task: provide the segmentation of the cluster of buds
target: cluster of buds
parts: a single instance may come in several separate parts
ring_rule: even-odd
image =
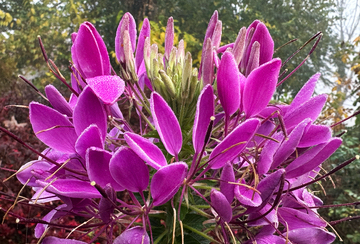
[[[35,135],[49,147],[39,154],[38,160],[29,162],[19,169],[16,177],[24,184],[32,187],[35,193],[30,201],[34,204],[61,201],[59,205],[50,211],[35,228],[35,237],[43,239],[42,243],[86,243],[80,240],[46,237],[46,230],[64,216],[71,215],[79,216],[87,220],[75,229],[94,234],[91,243],[99,236],[107,237],[109,243],[147,244],[152,243],[192,243],[196,240],[207,243],[332,243],[336,235],[327,230],[328,224],[317,212],[323,202],[306,187],[328,176],[320,174],[321,165],[341,145],[342,139],[333,136],[330,127],[315,123],[326,101],[326,95],[312,96],[320,73],[312,76],[289,105],[269,103],[277,87],[282,61],[273,57],[274,43],[265,25],[256,19],[248,28],[243,27],[234,43],[220,47],[222,26],[216,11],[210,21],[206,32],[199,72],[192,65],[191,53],[185,53],[183,40],[174,48],[174,26],[172,17],[168,21],[165,37],[165,54],[160,54],[156,45],[150,43],[150,24],[146,18],[138,37],[134,18],[127,12],[121,20],[116,35],[116,56],[120,65],[119,76],[111,66],[108,54],[102,38],[91,23],[83,22],[77,34],[72,35],[72,94],[68,102],[53,85],[46,86],[45,91],[52,108],[36,102],[29,103],[30,119]],[[125,119],[119,106],[119,101],[135,104],[133,116],[140,120],[137,128]]]

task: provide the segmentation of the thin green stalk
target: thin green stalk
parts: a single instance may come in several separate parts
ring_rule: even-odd
[[[158,237],[154,242],[154,244],[156,244],[160,242],[165,235],[166,235],[168,231],[166,230],[159,236]]]
[[[200,231],[185,224],[183,224],[184,228],[185,228],[205,238],[214,243],[221,244],[221,242],[217,241],[214,239],[210,237],[206,234]]]
[[[135,100],[134,103],[134,104],[136,108],[139,112],[141,116],[146,122],[152,130],[156,130],[155,128],[147,118],[146,116],[141,110],[138,106]]]

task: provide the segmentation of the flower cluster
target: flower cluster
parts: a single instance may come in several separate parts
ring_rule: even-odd
[[[193,68],[191,54],[185,53],[183,40],[174,46],[174,20],[169,17],[165,37],[165,54],[159,53],[157,44],[150,45],[150,23],[146,18],[138,35],[134,18],[128,12],[123,16],[117,29],[115,52],[120,67],[117,73],[111,66],[106,47],[100,35],[91,23],[86,22],[81,25],[78,32],[73,34],[71,87],[72,93],[68,102],[52,84],[45,87],[46,96],[52,107],[32,101],[29,106],[31,123],[36,136],[49,147],[42,152],[37,160],[29,162],[18,170],[17,179],[34,189],[33,204],[61,200],[62,204],[47,213],[36,227],[35,236],[42,239],[53,223],[67,215],[80,216],[87,221],[77,228],[93,235],[93,240],[104,234],[110,243],[146,244],[151,243],[189,243],[195,239],[211,243],[332,243],[336,236],[327,230],[327,222],[316,212],[323,202],[307,188],[319,174],[321,164],[340,146],[342,139],[332,136],[331,128],[315,123],[327,99],[326,95],[312,96],[320,73],[311,77],[289,105],[279,104],[271,100],[277,87],[282,61],[274,56],[274,43],[264,23],[256,20],[248,28],[242,27],[234,43],[221,46],[222,23],[216,11],[210,20],[205,36],[200,69]],[[137,127],[123,116],[121,104],[131,105],[133,112],[130,116],[139,120]],[[42,243],[86,243],[79,240],[45,237]]]

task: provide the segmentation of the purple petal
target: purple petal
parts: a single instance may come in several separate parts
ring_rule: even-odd
[[[215,10],[209,22],[206,32],[204,40],[203,46],[205,46],[205,43],[207,39],[212,37],[213,33],[214,33],[215,27],[218,21],[218,14],[217,10]]]
[[[90,182],[83,181],[75,179],[58,179],[54,182],[52,182],[49,186],[49,182],[47,182],[39,180],[36,181],[39,185],[43,187],[47,187],[45,191],[51,192],[57,195],[69,197],[74,198],[100,198],[101,196],[94,186],[91,185]]]
[[[343,141],[339,138],[332,138],[326,145],[320,144],[314,147],[296,159],[291,163],[290,163],[286,169],[287,172],[286,177],[291,178],[297,177],[306,173],[316,168],[334,153],[340,146]],[[309,153],[315,151],[313,152],[317,152],[315,156],[314,153]],[[317,149],[320,148],[320,150]]]
[[[247,117],[248,118],[252,116],[256,115],[267,106],[272,96],[275,91],[279,73],[281,65],[281,60],[277,58],[260,66],[251,72],[251,73],[247,78],[244,87],[242,102],[244,111]]]
[[[74,148],[77,137],[73,124],[62,114],[55,110],[44,105],[35,102],[31,102],[29,106],[29,115],[33,130],[37,137],[43,142],[50,147],[62,152],[71,153],[75,152],[75,148]]]
[[[95,94],[89,86],[87,86],[80,95],[78,99],[78,102],[74,109],[73,120],[74,125],[76,133],[79,135],[89,126],[94,123],[100,130],[103,141],[105,140],[107,129],[107,117],[103,105]]]
[[[336,238],[335,234],[331,233],[324,229],[320,228],[302,228],[298,229],[292,230],[284,234],[287,234],[290,241],[297,244],[303,244],[316,243],[327,244],[332,243],[335,239]]]
[[[245,76],[247,77],[252,71],[258,67],[259,67],[260,60],[260,44],[256,41],[255,41],[252,46],[250,54],[247,65],[246,70]]]
[[[155,126],[157,130],[162,142],[169,153],[174,156],[180,152],[182,144],[182,134],[180,126],[176,117],[174,113],[163,98],[157,93],[153,92],[151,95],[151,102],[150,107]]]
[[[139,192],[143,191],[147,188],[149,181],[149,171],[146,165],[143,160],[136,155],[130,148],[122,147],[112,156],[110,163],[110,170],[111,174],[115,181],[126,189],[133,192]]]
[[[165,157],[159,148],[148,140],[149,139],[144,138],[141,136],[134,133],[127,132],[124,137],[126,141],[126,142],[135,153],[149,165],[157,170],[161,168],[162,167],[167,165],[167,162]]]
[[[231,52],[227,51],[223,54],[221,61],[220,66],[217,73],[217,83],[218,95],[222,106],[227,116],[230,116],[238,110],[240,103],[240,74],[234,57]]]
[[[52,222],[50,221],[59,217],[62,215],[66,215],[66,210],[69,210],[67,205],[65,204],[63,204],[56,207],[56,208],[52,210],[42,218],[42,220],[48,222]],[[38,223],[35,228],[34,231],[34,235],[36,238],[40,238],[48,227],[48,224]],[[59,215],[59,213],[61,213],[60,216]],[[44,243],[43,241],[42,243]],[[81,243],[83,243],[82,241]]]
[[[81,69],[85,78],[89,78],[97,76],[106,75],[111,75],[111,67],[109,58],[107,50],[104,42],[99,34],[95,28],[92,24],[88,22],[84,22],[80,27],[74,44],[72,49],[72,53],[74,53],[75,57],[73,56],[74,61]]]
[[[278,207],[278,212],[281,217],[279,218],[280,222],[287,226],[289,230],[292,230],[300,228],[322,227],[326,227],[327,223],[322,219],[318,216],[319,215],[311,210],[300,211],[300,210],[284,207],[280,207],[279,209]]]
[[[284,122],[287,130],[288,129],[289,130],[293,128],[302,121],[306,118],[310,118],[313,121],[315,121],[319,115],[327,99],[327,95],[323,94],[324,95],[319,95],[310,99],[310,100],[304,103],[300,106],[295,109],[288,111],[284,117]]]
[[[201,76],[203,83],[204,86],[209,84],[212,85],[214,78],[214,65],[213,52],[213,48],[212,43],[210,38],[209,37],[206,41],[205,48],[202,55],[202,63],[203,67],[202,78]]]
[[[138,41],[136,49],[135,61],[137,70],[139,70],[139,68],[144,59],[144,47],[145,39],[148,37],[150,37],[150,30],[151,32],[149,20],[146,17],[143,22],[142,27],[139,34]]]
[[[222,221],[229,223],[231,221],[232,217],[232,209],[230,204],[226,197],[219,191],[212,189],[210,194],[211,204],[214,209],[217,213]]]
[[[269,225],[271,224],[275,226],[278,226],[278,220],[277,209],[275,209],[271,210],[268,214],[264,216],[264,214],[273,206],[267,203],[264,207],[258,207],[254,208],[257,209],[256,211],[252,212],[248,215],[247,221],[251,221],[248,224],[248,226],[260,226]],[[259,219],[260,216],[262,216],[263,217]],[[257,237],[256,240],[258,240]]]
[[[232,51],[237,64],[238,65],[239,65],[242,58],[244,54],[245,43],[246,33],[246,27],[242,27],[239,32],[235,42],[233,46],[233,50]],[[219,52],[219,49],[218,50]]]
[[[116,101],[124,91],[125,85],[124,81],[118,76],[114,76],[109,75],[105,76],[99,76],[91,78],[86,79],[86,80],[88,84],[99,99],[101,99],[105,104],[109,104],[110,105],[116,102]]]
[[[172,198],[176,193],[179,189],[185,178],[188,167],[186,163],[182,162],[177,162],[163,167],[153,175],[151,182],[150,189],[152,198],[154,199],[153,204],[154,206],[158,206],[163,204]]]
[[[123,15],[123,16],[118,26],[116,34],[115,43],[115,51],[118,61],[123,62],[125,61],[124,50],[124,33],[126,29],[129,33],[129,34],[132,50],[135,51],[136,43],[136,39],[137,33],[135,20],[132,15],[128,12]]]
[[[87,150],[86,155],[86,167],[87,171],[90,181],[95,181],[100,187],[104,188],[107,184],[111,184],[115,191],[120,191],[124,190],[124,187],[118,184],[116,180],[112,176],[111,171],[109,166],[112,154],[104,150],[99,148],[92,147]]]
[[[217,169],[223,167],[227,162],[232,160],[244,150],[247,144],[251,139],[254,135],[258,128],[260,124],[259,120],[255,119],[250,119],[239,125],[219,144],[215,148],[210,155],[209,160],[211,160],[210,164],[212,169]]]
[[[68,116],[68,117],[72,117],[72,113],[73,111],[72,109],[65,99],[57,89],[52,85],[47,85],[45,88],[45,92],[48,99],[50,103],[53,107],[55,109],[59,112]]]
[[[235,188],[235,195],[239,202],[244,205],[246,206],[253,207],[257,207],[261,205],[262,201],[261,197],[258,193],[251,189],[247,187],[240,185],[236,185]],[[246,181],[241,182],[244,184],[245,182]],[[240,180],[237,181],[240,182]]]
[[[86,242],[78,241],[79,240],[67,239],[63,239],[51,236],[49,236],[45,238],[42,242],[42,244],[86,244]]]
[[[169,60],[170,53],[173,47],[174,39],[174,24],[173,17],[170,17],[167,22],[167,24],[165,36],[165,51],[164,56],[166,60]]]
[[[222,30],[222,21],[218,20],[216,23],[213,34],[211,38],[213,47],[215,48],[215,50],[219,48],[221,40]]]
[[[323,125],[311,125],[308,130],[304,133],[299,143],[298,147],[308,147],[323,143],[331,139],[332,132],[330,128],[330,127]]]
[[[197,104],[195,117],[193,129],[193,135],[192,139],[194,148],[196,153],[200,153],[205,143],[205,137],[208,130],[209,124],[210,126],[211,117],[214,116],[214,97],[213,90],[211,84],[204,87],[199,96]]]
[[[27,184],[27,186],[35,187],[39,185],[36,182],[37,178],[33,177],[32,171],[35,170],[40,170],[45,172],[49,170],[53,165],[45,161],[41,160],[34,160],[36,161],[31,161],[22,166],[17,172],[16,176],[19,181],[24,185],[29,178],[30,180]]]
[[[94,125],[91,125],[82,132],[76,142],[75,147],[76,151],[81,157],[85,159],[86,154],[86,150],[91,147],[95,147],[103,149],[104,147],[104,143],[101,137],[101,135],[100,131],[97,126],[93,124]]]
[[[279,132],[273,136],[274,139],[279,141],[280,142],[276,142],[272,140],[270,140],[266,141],[260,155],[259,160],[257,164],[257,170],[259,175],[262,175],[268,172],[273,162],[274,155],[278,149],[284,136],[282,132]]]
[[[124,231],[120,236],[119,236],[114,240],[113,244],[150,244],[150,239],[147,233],[144,229],[143,227],[137,226]]]
[[[312,76],[296,95],[290,106],[290,110],[292,110],[300,106],[306,102],[311,98],[313,93],[315,89],[316,83],[318,80],[321,74],[320,73],[316,73],[316,74]]]
[[[299,124],[298,124],[290,134],[284,141],[279,148],[274,156],[273,162],[271,167],[274,168],[278,167],[278,166],[286,160],[295,150],[298,145],[301,138],[306,127],[311,123],[311,119],[306,119]]]
[[[234,194],[235,185],[227,182],[235,182],[235,176],[232,164],[229,162],[227,162],[223,167],[220,179],[220,190],[224,195],[230,204],[233,202],[234,198]]]
[[[109,184],[105,186],[104,190],[107,196],[106,198],[102,196],[99,202],[99,214],[101,218],[101,219],[104,223],[108,223],[111,219],[111,215],[113,212],[115,208],[114,204],[112,204],[116,202],[116,193],[112,187],[111,188],[111,184]]]

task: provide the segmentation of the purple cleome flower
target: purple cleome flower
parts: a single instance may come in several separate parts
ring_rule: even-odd
[[[68,102],[51,84],[44,89],[53,108],[34,102],[30,103],[30,120],[37,137],[49,147],[36,160],[28,163],[18,170],[17,177],[22,183],[31,186],[36,192],[32,200],[39,203],[61,199],[63,203],[49,212],[36,227],[36,237],[41,237],[47,228],[64,215],[79,215],[87,219],[98,219],[97,224],[110,243],[148,244],[156,241],[169,242],[178,236],[186,239],[188,235],[199,235],[203,231],[188,220],[195,215],[202,218],[208,232],[207,240],[224,243],[240,241],[263,243],[331,243],[336,236],[326,229],[327,224],[315,210],[323,203],[305,187],[319,173],[321,164],[341,145],[341,139],[332,137],[329,126],[315,124],[326,99],[325,95],[311,97],[319,74],[312,76],[290,105],[275,106],[270,103],[278,82],[281,60],[273,57],[274,43],[265,25],[256,19],[247,29],[243,27],[234,43],[219,48],[222,24],[216,11],[210,21],[205,35],[202,60],[199,71],[192,69],[191,54],[184,54],[184,42],[174,47],[174,20],[169,18],[165,36],[165,55],[159,54],[157,47],[150,46],[150,22],[145,19],[137,41],[136,22],[129,12],[124,15],[117,30],[115,52],[120,65],[120,76],[111,75],[109,58],[103,40],[92,24],[85,22],[73,38],[72,56],[73,62],[72,87],[79,93]],[[123,117],[117,103],[120,98],[135,103],[140,122],[147,126],[138,133]],[[47,236],[42,243],[85,243],[79,240],[61,239]],[[154,91],[147,97],[143,83],[146,79]],[[86,224],[82,227],[97,231]]]

